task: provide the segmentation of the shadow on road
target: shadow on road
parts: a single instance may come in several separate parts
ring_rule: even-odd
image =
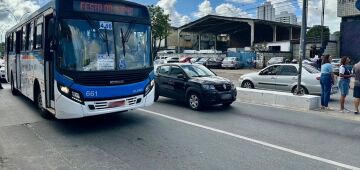
[[[138,126],[148,120],[147,117],[136,114],[132,114],[129,112],[124,112],[120,113],[115,113],[103,115],[89,117],[77,119],[63,120],[55,120],[53,127],[59,132],[63,133],[67,135],[78,135],[96,133],[100,133],[108,131],[112,131],[116,129],[124,129],[128,128],[132,126]]]
[[[199,111],[197,112],[201,113],[205,113],[209,114],[209,113],[213,114],[217,113],[222,114],[227,114],[231,112],[227,112],[235,109],[231,106],[227,107],[225,107],[221,105],[214,105],[212,106],[203,106],[203,108]],[[192,111],[186,102],[184,102],[168,98],[162,98],[157,101],[160,103],[165,104],[171,107],[175,107],[181,109],[187,109],[190,111]]]

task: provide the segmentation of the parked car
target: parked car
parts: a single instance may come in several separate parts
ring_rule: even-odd
[[[332,59],[332,62],[331,63],[333,68],[333,72],[337,75],[339,74],[339,70],[341,63],[340,65],[341,59],[335,58],[337,59]]]
[[[193,57],[187,56],[185,57],[180,58],[179,62],[182,63],[190,63],[192,58]]]
[[[204,58],[202,58],[196,62],[195,61],[196,64],[205,65],[206,63],[210,58],[206,57]]]
[[[195,63],[201,59],[200,57],[195,57],[190,59],[190,63]]]
[[[271,58],[267,63],[267,67],[268,66],[275,64],[285,63],[286,59],[285,57],[275,57]]]
[[[298,80],[297,75],[299,66],[296,64],[275,64],[270,66],[269,66],[259,72],[252,73],[246,74],[240,77],[239,82],[240,87],[245,88],[251,88],[271,90],[290,92],[295,93],[297,89],[297,84]],[[321,88],[319,78],[320,80],[320,71],[314,67],[309,65],[304,64],[302,71],[301,94],[310,94],[321,95]],[[338,93],[339,88],[336,82],[332,89],[332,94]]]
[[[166,57],[166,62],[169,63],[178,63],[179,61],[179,57],[168,57],[167,59]]]
[[[160,96],[171,98],[183,101],[186,101],[190,108],[194,110],[200,110],[203,106],[210,105],[223,104],[224,106],[228,106],[232,104],[236,99],[237,92],[235,87],[233,83],[227,79],[218,76],[203,65],[186,63],[165,64],[158,67],[157,72],[155,79],[155,101],[157,101]]]
[[[222,62],[221,66],[224,68],[231,68],[238,69],[242,67],[242,63],[241,63],[239,58],[235,57],[229,57],[225,58]]]
[[[4,66],[0,66],[0,81],[2,81],[2,82],[6,80],[5,75],[6,75],[5,71],[5,67]]]
[[[210,58],[205,64],[206,67],[211,68],[221,68],[222,62],[222,61],[225,59],[221,57],[218,57],[214,58]]]
[[[5,64],[4,60],[0,58],[0,81],[5,81],[6,77],[5,79]]]
[[[157,69],[157,67],[160,65],[168,63],[167,62],[167,60],[163,59],[158,59],[154,61],[154,68],[155,74]]]

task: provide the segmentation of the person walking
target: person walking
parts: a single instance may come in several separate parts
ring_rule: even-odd
[[[323,58],[322,62],[321,71],[320,81],[321,87],[321,109],[330,111],[333,110],[329,108],[328,104],[330,99],[331,89],[331,88],[335,81],[335,79],[332,66],[331,64],[332,58],[330,55],[325,55]]]
[[[344,107],[346,96],[348,95],[350,86],[350,82],[351,76],[352,78],[351,72],[347,67],[347,66],[350,62],[350,58],[348,57],[342,57],[341,61],[340,62],[341,66],[339,68],[339,78],[340,76],[339,84],[340,94],[341,92],[340,101],[340,112],[342,113],[346,112],[349,113],[350,111]]]
[[[356,63],[353,69],[353,73],[355,77],[355,81],[354,88],[353,96],[355,99],[354,98],[355,112],[353,113],[358,114],[359,114],[360,97],[360,62]]]

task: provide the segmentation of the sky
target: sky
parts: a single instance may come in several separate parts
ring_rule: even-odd
[[[275,8],[276,14],[285,11],[291,12],[297,14],[298,22],[301,21],[302,0],[128,0],[146,5],[157,5],[163,8],[166,13],[170,15],[172,26],[180,26],[200,18],[209,14],[227,16],[256,18],[256,7],[267,1],[271,2]],[[28,12],[32,12],[39,8],[48,2],[48,0],[0,0],[0,32],[15,23],[15,18],[19,19],[25,15],[26,16]],[[337,0],[326,0],[325,11],[325,25],[330,27],[331,32],[339,31],[341,19],[337,17]],[[321,4],[321,0],[309,0],[308,26],[316,25],[320,25]],[[12,13],[6,11],[4,10],[10,10]]]

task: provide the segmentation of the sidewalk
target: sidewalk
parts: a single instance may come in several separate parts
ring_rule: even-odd
[[[333,109],[335,111],[324,111],[316,110],[314,111],[320,114],[324,114],[325,113],[334,117],[347,119],[350,120],[360,121],[360,116],[354,114],[354,110],[353,97],[353,80],[354,82],[353,78],[351,82],[351,87],[348,95],[345,102],[345,108],[349,109],[352,112],[348,113],[340,113],[340,101],[339,103],[340,97],[340,92],[331,96],[330,100],[329,107]],[[217,69],[213,69],[211,70],[220,76],[227,78],[234,82],[238,86],[239,82],[238,81],[240,76],[244,74],[260,71],[256,69],[249,69],[231,70]]]

